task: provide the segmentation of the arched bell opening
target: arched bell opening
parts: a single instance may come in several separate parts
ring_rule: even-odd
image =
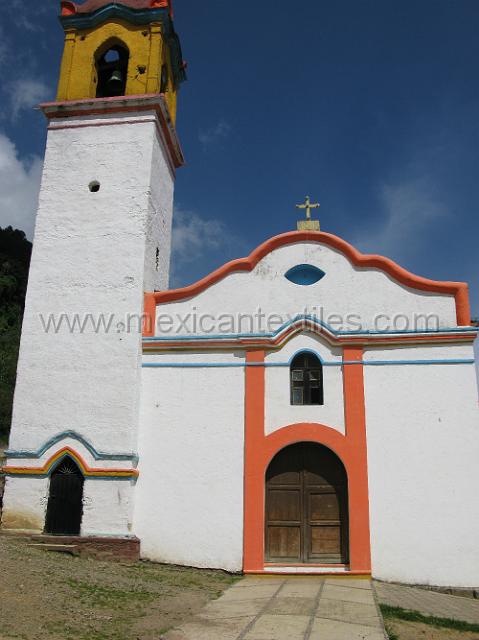
[[[70,456],[64,456],[51,473],[49,488],[49,494],[45,524],[45,533],[56,535],[79,535],[80,533],[83,510],[83,499],[84,477],[76,462]]]
[[[103,46],[96,58],[97,84],[96,97],[113,97],[125,95],[126,91],[129,57],[129,52],[128,48],[119,42],[112,42],[105,52]]]
[[[327,447],[313,442],[302,442],[285,447],[275,455],[266,471],[265,522],[265,542],[266,562],[290,564],[345,564],[349,562],[348,523],[348,486],[346,470],[338,456]]]

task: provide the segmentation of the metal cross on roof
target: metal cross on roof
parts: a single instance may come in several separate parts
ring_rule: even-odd
[[[310,196],[306,196],[305,203],[296,205],[296,208],[300,209],[305,210],[306,216],[306,220],[302,220],[298,221],[298,230],[302,230],[319,231],[320,229],[319,220],[312,220],[311,215],[311,210],[316,209],[320,207],[320,203],[311,203]]]
[[[300,209],[305,209],[306,211],[306,218],[307,220],[311,220],[311,209],[315,209],[320,207],[320,203],[311,203],[310,196],[306,196],[306,199],[304,204],[297,204],[296,207]]]

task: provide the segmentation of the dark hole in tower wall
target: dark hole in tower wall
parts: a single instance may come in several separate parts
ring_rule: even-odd
[[[129,55],[128,49],[120,45],[116,45],[107,50],[97,61],[97,76],[98,82],[97,86],[96,97],[112,97],[125,95],[127,79]]]

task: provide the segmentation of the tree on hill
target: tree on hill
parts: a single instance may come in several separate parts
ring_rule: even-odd
[[[25,233],[10,226],[0,230],[0,440],[5,440],[10,430],[14,388],[23,314],[32,246],[26,238]]]

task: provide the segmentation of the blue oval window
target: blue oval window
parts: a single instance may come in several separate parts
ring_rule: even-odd
[[[326,274],[320,269],[312,265],[304,264],[300,264],[290,269],[285,273],[285,277],[294,284],[303,285],[311,285],[322,279]]]

